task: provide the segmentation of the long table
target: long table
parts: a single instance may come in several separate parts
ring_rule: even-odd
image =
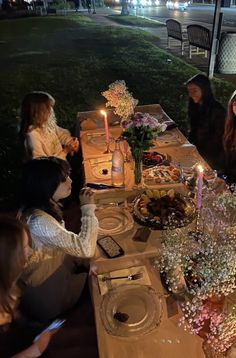
[[[98,280],[94,275],[91,279],[92,294],[94,305],[99,352],[100,358],[116,358],[120,357],[139,358],[170,358],[174,357],[181,358],[203,358],[202,341],[200,337],[191,335],[178,326],[178,321],[181,314],[181,310],[169,318],[167,312],[166,295],[161,283],[159,273],[151,263],[152,258],[160,255],[162,231],[151,231],[150,237],[146,243],[133,241],[133,237],[140,224],[135,223],[131,229],[119,235],[114,235],[115,239],[125,251],[125,256],[113,259],[107,259],[102,251],[98,247],[94,257],[91,262],[91,267],[99,274],[141,265],[146,266],[151,285],[161,296],[163,311],[161,322],[158,328],[147,334],[131,338],[114,336],[108,333],[102,322],[101,313],[101,307],[104,297],[100,294]],[[103,154],[106,149],[102,118],[98,128],[86,127],[86,120],[80,133],[80,140],[83,157],[85,183],[90,182],[111,184],[111,175],[103,174],[102,170],[111,167],[111,154]],[[155,150],[161,153],[169,155],[175,164],[188,167],[200,162],[204,162],[194,146],[190,144],[178,129],[175,128],[167,132],[166,141],[163,137],[155,142]],[[140,189],[134,188],[133,166],[132,161],[125,164],[125,189],[118,189],[100,190],[95,192],[98,209],[102,209],[114,205],[126,207],[138,193]],[[170,120],[160,105],[140,106],[141,111],[148,112],[155,115],[162,113],[165,119]],[[78,113],[78,121],[89,119],[97,120],[98,112],[88,112]],[[115,125],[110,127],[110,135],[115,138],[121,134],[121,128]],[[176,190],[184,193],[185,187],[181,182],[175,185]],[[110,123],[117,118],[110,114]],[[169,187],[161,185],[161,189]]]

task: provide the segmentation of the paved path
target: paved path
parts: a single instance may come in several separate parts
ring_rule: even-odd
[[[188,46],[186,46],[184,56],[181,56],[181,51],[180,42],[171,38],[171,47],[169,50],[167,47],[167,32],[166,27],[161,27],[157,26],[156,28],[141,28],[141,29],[150,33],[153,35],[158,37],[157,45],[161,48],[175,56],[180,58],[186,62],[198,68],[199,70],[207,73],[208,65],[208,59],[204,58],[203,55],[196,55],[191,59],[189,59],[188,50]],[[96,14],[87,15],[95,21],[100,23],[106,26],[124,26],[117,23],[113,21],[109,17],[109,15],[121,13],[118,10],[106,7],[102,8],[96,8]],[[219,74],[215,73],[215,77],[223,79],[232,83],[236,86],[236,75],[227,75]]]

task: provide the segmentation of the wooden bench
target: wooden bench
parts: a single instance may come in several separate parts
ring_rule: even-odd
[[[211,34],[210,30],[200,25],[191,25],[187,26],[187,31],[189,43],[189,58],[191,59],[193,54],[199,55],[200,54],[204,54],[205,57],[207,57],[207,52],[210,51],[211,45]],[[199,49],[201,49],[204,51],[199,51]]]
[[[180,41],[181,43],[181,55],[184,55],[184,46],[187,40],[187,35],[186,31],[183,31],[181,23],[180,23],[176,20],[172,19],[168,19],[167,21],[166,19],[167,35],[167,47],[170,48],[170,38],[172,38]]]

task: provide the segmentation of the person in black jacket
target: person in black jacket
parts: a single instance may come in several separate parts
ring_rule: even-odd
[[[224,163],[225,167],[224,166],[224,171],[227,177],[226,179],[228,183],[236,183],[236,92],[235,90],[229,101],[228,106],[227,117],[226,117],[224,134],[223,141],[225,157]]]
[[[189,141],[195,145],[202,156],[214,170],[220,169],[222,162],[223,152],[224,154],[223,145],[224,124],[225,122],[226,112],[223,106],[214,98],[208,77],[202,74],[197,74],[186,82],[189,97],[188,112],[188,117],[190,125]]]

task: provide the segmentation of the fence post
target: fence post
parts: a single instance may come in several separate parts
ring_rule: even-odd
[[[213,26],[211,42],[211,47],[209,59],[208,68],[208,76],[211,80],[213,78],[214,72],[215,63],[216,57],[216,53],[217,51],[219,38],[217,38],[217,36],[220,32],[220,30],[223,14],[221,15],[220,11],[221,7],[221,0],[216,0],[215,10],[214,15]]]

